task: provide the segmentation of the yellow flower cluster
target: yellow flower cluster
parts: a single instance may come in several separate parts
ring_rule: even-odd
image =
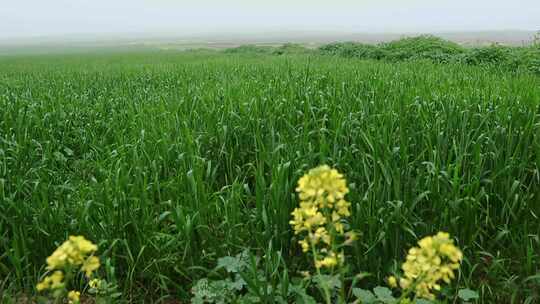
[[[49,276],[45,277],[40,283],[38,283],[36,287],[38,291],[41,291],[47,289],[58,289],[63,288],[64,284],[63,282],[64,276],[62,272],[60,271],[55,271],[54,273]]]
[[[342,259],[342,255],[331,250],[334,239],[334,235],[345,235],[345,230],[341,219],[350,216],[350,203],[345,200],[345,196],[349,191],[345,180],[342,174],[326,165],[324,165],[311,170],[298,181],[297,191],[300,199],[300,207],[295,209],[292,213],[293,218],[290,222],[296,234],[306,234],[306,237],[299,242],[304,252],[319,246],[321,255],[315,262],[316,268],[326,267],[331,268],[337,265]]]
[[[80,303],[80,292],[78,291],[73,291],[73,290],[69,292],[68,295],[69,304],[76,304]]]
[[[89,285],[90,287],[95,289],[99,289],[100,286],[102,281],[101,280],[96,278],[97,279],[92,279],[89,283]]]
[[[47,258],[47,269],[50,271],[54,271],[52,275],[45,277],[42,282],[38,283],[36,287],[39,291],[47,289],[56,289],[61,288],[64,286],[62,281],[64,277],[63,271],[67,267],[80,267],[80,270],[84,272],[87,277],[90,278],[95,270],[97,270],[100,266],[99,258],[93,255],[97,250],[97,246],[91,242],[87,240],[82,236],[70,236],[68,240],[55,250],[50,257]]]
[[[453,271],[459,268],[462,257],[462,252],[453,243],[448,233],[440,232],[434,236],[429,236],[422,239],[418,243],[418,247],[414,247],[409,250],[406,260],[402,266],[404,277],[400,279],[399,284],[402,289],[413,289],[417,296],[432,300],[435,298],[432,290],[441,290],[440,282],[443,281],[449,283],[455,276]],[[390,277],[388,281],[390,285],[395,285],[395,278]]]
[[[93,271],[99,267],[99,258],[92,256],[86,258],[97,250],[97,246],[91,242],[87,240],[82,236],[70,236],[68,240],[55,250],[51,256],[47,258],[47,270],[60,269],[69,264],[77,266],[82,265],[82,270],[86,272],[90,276]]]

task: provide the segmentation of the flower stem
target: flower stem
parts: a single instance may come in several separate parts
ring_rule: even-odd
[[[331,299],[331,295],[326,281],[322,279],[320,268],[316,266],[318,258],[316,250],[314,244],[310,244],[312,245],[311,247],[314,261],[314,265],[316,269],[318,277],[319,277],[319,284],[320,286],[323,290],[324,297],[327,304],[332,304]]]

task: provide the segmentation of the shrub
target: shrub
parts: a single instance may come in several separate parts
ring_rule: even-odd
[[[386,52],[382,49],[377,46],[373,45],[351,42],[344,42],[342,43],[334,43],[321,46],[319,50],[322,54],[338,56],[351,58],[372,59],[382,59],[386,57]]]
[[[507,47],[503,47],[495,44],[488,47],[482,47],[474,48],[467,52],[463,58],[463,62],[469,64],[475,65],[484,64],[498,64],[509,61],[509,57],[510,53]]]
[[[299,44],[289,43],[287,43],[273,50],[272,53],[276,55],[295,54],[306,54],[311,52],[312,51],[303,46]]]
[[[540,47],[532,46],[527,48],[514,48],[512,54],[512,63],[516,69],[522,67],[525,69],[534,73],[540,74]]]
[[[470,65],[495,65],[513,71],[525,70],[540,74],[540,44],[536,40],[530,47],[507,47],[496,44],[486,47],[478,47],[470,49],[465,48],[456,43],[452,42],[433,36],[427,35],[405,38],[377,45],[373,45],[351,42],[333,43],[321,46],[318,50],[320,54],[351,58],[385,60],[391,61],[428,60],[437,63],[464,63]]]
[[[247,53],[262,54],[271,54],[274,48],[270,47],[253,45],[243,45],[234,48],[230,48],[225,50],[224,52],[226,53],[235,54],[243,54]]]
[[[388,58],[396,61],[407,60],[426,59],[438,62],[449,62],[455,56],[463,53],[466,51],[463,47],[456,43],[445,40],[434,36],[424,35],[422,36],[406,38],[381,44],[380,48],[387,52]]]

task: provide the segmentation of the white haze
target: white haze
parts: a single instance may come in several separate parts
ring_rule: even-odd
[[[182,0],[0,0],[0,39],[71,35],[139,33],[173,33],[177,34],[262,32],[269,31],[329,31],[352,32],[425,32],[503,30],[540,30],[540,0],[331,0],[324,1],[316,0]]]

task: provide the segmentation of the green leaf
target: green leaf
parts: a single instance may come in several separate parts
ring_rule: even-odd
[[[191,303],[194,304],[204,304],[204,300],[202,298],[198,297],[194,297],[191,299]]]
[[[458,296],[459,298],[465,301],[475,300],[479,298],[479,294],[475,291],[468,289],[461,289],[460,291],[459,289]]]
[[[378,299],[385,303],[395,303],[396,299],[393,297],[392,292],[389,288],[385,287],[377,286],[373,290]]]
[[[213,297],[214,295],[210,289],[209,281],[205,278],[200,280],[194,285],[192,289],[192,293],[193,293],[195,298],[202,298],[200,299],[207,297]]]
[[[236,274],[235,280],[234,281],[232,285],[233,288],[239,291],[241,290],[247,285],[245,281],[241,276],[240,274]]]
[[[353,288],[353,294],[356,298],[360,300],[360,303],[365,304],[377,303],[376,302],[376,298],[374,294],[371,291],[359,288]]]
[[[218,259],[216,270],[217,269],[225,268],[226,271],[230,273],[238,273],[244,271],[249,266],[250,262],[250,254],[248,250],[244,250],[244,251],[240,253],[233,257],[229,256],[223,257]]]
[[[296,295],[295,303],[304,304],[316,304],[316,300],[311,296],[307,294],[305,289],[303,286],[299,285],[293,285],[289,288],[291,293]]]
[[[311,296],[306,294],[301,294],[303,295],[297,295],[295,303],[302,304],[315,304],[317,303],[315,299]]]
[[[247,265],[245,261],[243,260],[241,256],[231,257],[232,256],[227,256],[218,259],[216,268],[219,269],[224,268],[227,272],[232,273],[237,273],[243,270],[246,266]]]
[[[417,304],[433,304],[434,302],[424,299],[418,299],[414,302]]]
[[[213,281],[209,281],[205,278],[200,280],[193,286],[192,291],[193,295],[192,300],[193,303],[226,303],[230,298],[234,297],[233,289],[234,291],[233,283],[230,279],[224,280]]]
[[[212,289],[216,291],[218,293],[223,294],[234,290],[236,287],[235,283],[229,279],[224,279],[226,280],[220,280],[212,282],[211,285]]]
[[[332,275],[327,275],[321,274],[323,275],[317,275],[313,276],[313,280],[318,284],[321,285],[325,284],[327,288],[332,289],[337,289],[341,288],[341,281],[338,275],[330,276]]]

